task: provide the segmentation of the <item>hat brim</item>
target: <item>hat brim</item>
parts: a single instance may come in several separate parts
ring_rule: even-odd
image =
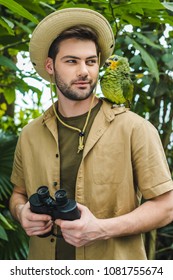
[[[45,18],[38,24],[33,33],[30,43],[29,49],[31,62],[39,75],[46,80],[49,81],[50,79],[49,75],[45,69],[45,61],[48,56],[48,52],[51,45],[55,38],[63,31],[73,26],[80,24],[86,25],[90,27],[95,30],[98,36],[98,43],[101,51],[100,64],[103,65],[106,60],[112,53],[114,49],[114,35],[111,27],[108,21],[99,13],[95,11],[89,9],[81,8],[67,8],[52,13]]]

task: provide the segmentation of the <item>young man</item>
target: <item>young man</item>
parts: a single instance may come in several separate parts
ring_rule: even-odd
[[[45,79],[55,82],[58,95],[58,101],[55,105],[55,110],[51,107],[43,115],[26,126],[21,133],[16,150],[12,177],[12,181],[15,185],[10,204],[12,214],[21,224],[30,237],[29,259],[146,259],[142,233],[164,226],[173,220],[173,185],[162,146],[156,130],[149,122],[122,107],[114,108],[111,103],[96,98],[94,94],[98,78],[99,68],[112,53],[114,46],[114,37],[110,26],[106,19],[96,12],[87,9],[71,8],[52,13],[38,25],[33,34],[30,45],[31,60],[38,73]],[[73,221],[67,221],[58,219],[53,222],[49,215],[31,213],[28,198],[42,185],[47,185],[52,196],[60,188],[64,188],[70,198],[76,199],[81,215],[80,219]],[[58,233],[62,234],[63,238],[51,236],[41,238],[37,236],[50,232],[53,224],[58,227]],[[147,201],[140,205],[142,195]]]

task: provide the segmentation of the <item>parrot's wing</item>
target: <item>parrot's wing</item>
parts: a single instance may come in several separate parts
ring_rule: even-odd
[[[126,100],[131,101],[132,101],[134,89],[134,86],[131,80],[125,80],[122,82],[122,86],[123,94]]]

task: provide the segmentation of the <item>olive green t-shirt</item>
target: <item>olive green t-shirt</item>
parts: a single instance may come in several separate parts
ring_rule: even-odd
[[[65,189],[67,193],[68,198],[75,199],[75,189],[77,173],[82,159],[83,152],[81,150],[78,154],[79,136],[79,132],[71,129],[65,126],[58,120],[58,136],[60,155],[60,184],[61,188]],[[57,242],[56,259],[66,260],[75,259],[75,247],[65,242],[63,238],[58,237]],[[84,125],[87,117],[88,112],[82,115],[68,118],[64,117],[58,112],[58,114],[62,121],[66,124],[83,130]],[[91,111],[90,117],[85,131],[84,140],[84,144],[85,144],[91,127],[94,119],[99,110],[102,103],[100,100],[95,107]]]

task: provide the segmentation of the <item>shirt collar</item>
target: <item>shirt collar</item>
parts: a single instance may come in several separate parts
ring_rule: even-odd
[[[103,99],[103,107],[102,105],[103,112],[107,121],[110,122],[116,117],[114,116],[124,113],[130,109],[125,107],[126,106],[118,105],[114,105],[107,101]]]
[[[104,99],[102,99],[103,105],[102,104],[102,109],[107,121],[110,122],[116,117],[114,116],[124,113],[130,109],[125,107],[126,106],[118,105],[114,105]],[[43,119],[43,124],[44,124],[51,118],[56,118],[56,117],[53,110],[53,106],[51,106],[44,112]],[[58,101],[55,102],[55,106],[56,108],[57,104]]]

